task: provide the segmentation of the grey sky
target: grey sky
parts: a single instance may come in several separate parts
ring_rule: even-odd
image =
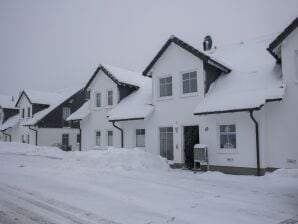
[[[138,70],[142,70],[172,33],[192,44],[201,45],[202,40],[206,34],[210,34],[218,45],[247,39],[266,34],[279,32],[298,15],[298,0],[292,0],[158,0],[150,0],[146,1],[136,0],[96,0],[43,0],[0,0],[0,94],[17,94],[19,90],[26,88],[41,90],[54,90],[82,82],[86,82],[99,63],[106,63]]]

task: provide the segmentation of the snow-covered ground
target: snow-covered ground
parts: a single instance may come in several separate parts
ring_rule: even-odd
[[[216,172],[200,173],[169,169],[165,161],[159,157],[138,150],[118,149],[110,149],[106,151],[72,152],[64,152],[52,147],[37,147],[29,145],[14,143],[0,143],[0,224],[12,223],[21,224],[27,223],[54,224],[97,224],[116,223],[120,224],[193,223],[239,223],[244,224],[289,223],[298,223],[298,170],[279,170],[263,177],[226,175]]]

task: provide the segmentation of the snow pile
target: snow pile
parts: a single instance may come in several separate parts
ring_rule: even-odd
[[[95,169],[98,170],[110,170],[141,171],[168,171],[169,167],[165,159],[164,159],[159,156],[148,153],[136,148],[137,149],[130,149],[109,147],[108,150],[93,150],[81,152],[74,152],[72,156],[67,158],[65,164],[70,163],[72,166],[73,162],[77,166]]]
[[[90,113],[90,102],[89,100],[87,101],[77,110],[73,113],[66,119],[67,121],[76,120],[81,120],[88,116]]]
[[[33,145],[14,142],[0,142],[0,154],[14,154],[28,156],[37,156],[50,158],[57,159],[62,159],[66,156],[67,152],[63,151],[60,149],[56,147],[38,146]]]
[[[272,173],[266,174],[267,176],[275,178],[275,177],[278,178],[285,178],[298,179],[298,169],[279,169],[277,170]]]

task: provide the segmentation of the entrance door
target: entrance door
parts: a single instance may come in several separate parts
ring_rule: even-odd
[[[185,166],[190,169],[194,167],[194,160],[193,149],[194,145],[199,143],[199,126],[184,126],[184,148],[185,162]]]

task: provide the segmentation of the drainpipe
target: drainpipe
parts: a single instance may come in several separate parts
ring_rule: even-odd
[[[5,135],[9,137],[9,141],[11,142],[11,135],[10,135],[4,132],[8,129],[3,130],[1,132]]]
[[[115,121],[112,121],[113,126],[117,129],[120,130],[121,134],[121,147],[124,148],[124,144],[123,133],[123,129],[122,129],[119,127],[115,125]]]
[[[30,128],[32,127],[29,125],[28,128],[33,131],[35,132],[35,141],[36,139],[35,143],[36,147],[38,142],[37,135],[38,137],[37,133],[37,129]]]
[[[261,175],[260,164],[260,157],[259,140],[259,127],[258,123],[255,118],[253,114],[254,110],[249,110],[250,116],[253,121],[255,125],[256,142],[256,148],[257,164],[257,176],[260,176]]]
[[[80,126],[79,128],[80,141],[79,144],[79,151],[81,151],[82,141],[82,131]]]

